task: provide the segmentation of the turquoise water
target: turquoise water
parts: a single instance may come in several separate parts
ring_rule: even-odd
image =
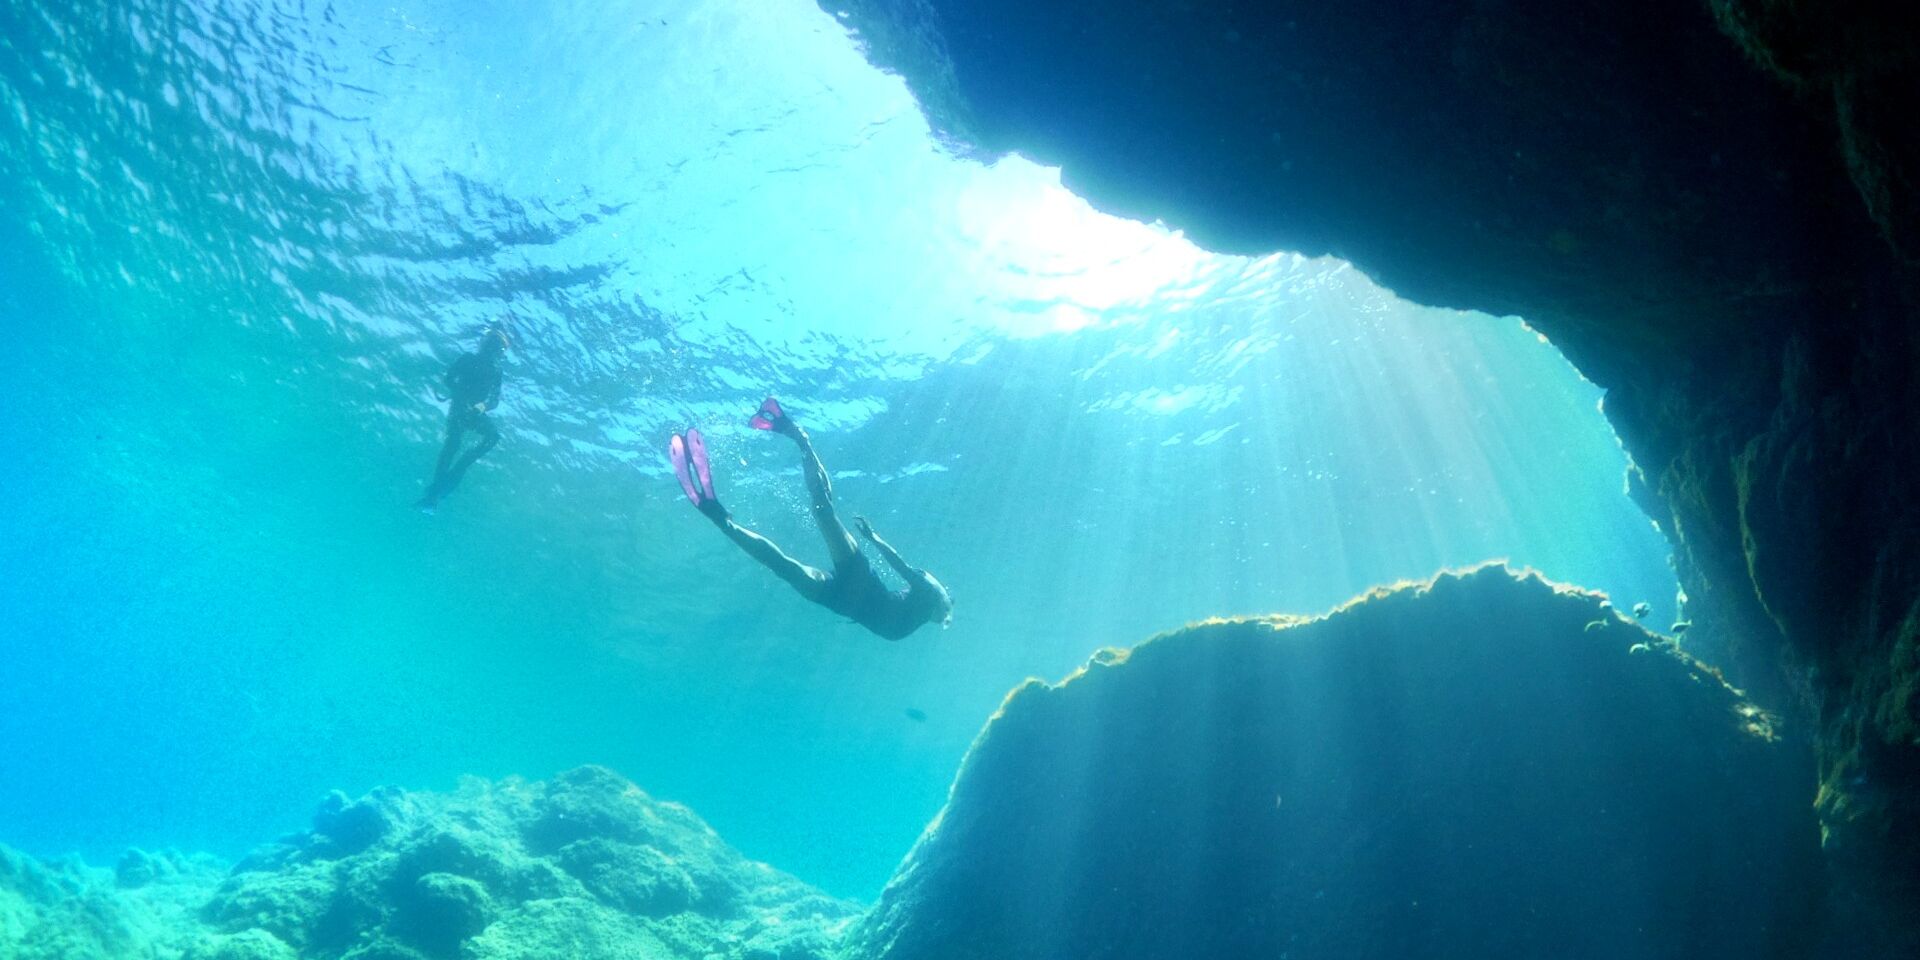
[[[738,848],[842,895],[871,897],[939,805],[964,748],[1006,691],[1027,676],[1062,677],[1094,651],[1212,615],[1323,611],[1374,585],[1498,556],[1674,615],[1666,544],[1624,493],[1625,459],[1598,409],[1600,395],[1519,320],[1414,307],[1337,261],[1211,257],[1163,228],[1101,217],[1060,187],[1058,173],[1012,157],[989,164],[934,141],[903,83],[870,67],[836,20],[808,2],[0,2],[0,323],[5,327],[0,516],[0,842],[43,855],[111,856],[128,843],[236,854],[298,824],[327,789],[447,788],[462,774],[542,776],[600,762],[701,814]],[[721,491],[738,518],[821,564],[791,446],[744,426],[770,392],[812,430],[842,502],[953,589],[955,624],[890,644],[801,601],[722,538],[682,500],[662,454],[671,431],[696,424],[710,437]],[[502,315],[514,329],[497,448],[432,517],[409,510],[432,466],[444,413],[431,392],[445,366]]]

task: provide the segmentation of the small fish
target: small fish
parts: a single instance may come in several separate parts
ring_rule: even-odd
[[[1635,604],[1632,610],[1633,616],[1637,619],[1644,619],[1650,615],[1652,611],[1651,605],[1644,601]]]
[[[909,707],[904,712],[906,717],[916,722],[926,722],[928,718],[925,712],[917,708]]]

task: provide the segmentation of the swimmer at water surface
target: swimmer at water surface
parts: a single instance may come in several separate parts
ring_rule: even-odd
[[[498,406],[502,383],[500,362],[511,343],[502,326],[488,329],[476,351],[462,356],[449,366],[443,380],[449,404],[445,438],[433,477],[416,507],[427,512],[433,511],[441,500],[459,484],[468,469],[498,443],[500,433],[487,414]],[[479,442],[462,453],[467,432],[475,433]]]

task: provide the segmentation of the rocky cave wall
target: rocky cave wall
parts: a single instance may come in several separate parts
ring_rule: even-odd
[[[1319,620],[1227,621],[1198,625],[1125,652],[1108,651],[1060,686],[1032,683],[1012,694],[970,751],[946,807],[852,937],[847,957],[859,960],[1054,960],[1066,957],[1153,960],[1177,957],[1554,957],[1620,960],[1801,957],[1828,946],[1818,923],[1823,874],[1815,818],[1804,796],[1813,761],[1804,750],[1773,739],[1768,718],[1716,677],[1590,595],[1491,567],[1375,594]]]
[[[1607,393],[1606,409],[1634,460],[1631,488],[1671,538],[1692,624],[1685,643],[1806,733],[1819,759],[1818,801],[1845,911],[1860,925],[1913,923],[1920,892],[1920,438],[1915,255],[1919,255],[1920,39],[1910,18],[1888,0],[1813,4],[1789,0],[1574,0],[1549,5],[1480,0],[1325,4],[1208,0],[1123,4],[1078,0],[819,0],[859,33],[876,63],[904,74],[937,125],[961,148],[989,155],[1013,150],[1060,168],[1069,186],[1107,212],[1169,223],[1211,250],[1339,255],[1415,302],[1525,316]]]

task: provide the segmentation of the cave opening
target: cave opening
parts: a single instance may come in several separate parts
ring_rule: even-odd
[[[1920,767],[1914,649],[1920,597],[1911,478],[1920,459],[1915,427],[1916,314],[1912,27],[1896,9],[1871,3],[1839,10],[1743,0],[1681,5],[1579,2],[1534,10],[1467,2],[1420,6],[1199,3],[1109,6],[839,0],[831,5],[862,32],[876,61],[905,73],[943,130],[980,151],[1025,151],[1063,167],[1069,184],[1104,209],[1177,223],[1210,248],[1246,252],[1278,248],[1339,253],[1412,300],[1527,315],[1608,392],[1608,413],[1636,460],[1635,493],[1671,534],[1677,571],[1700,621],[1688,643],[1785,716],[1794,742],[1810,746],[1819,768],[1813,795],[1833,873],[1828,953],[1908,955],[1915,945],[1914,770]]]
[[[1679,619],[1667,545],[1625,491],[1626,460],[1589,383],[1521,319],[1414,306],[1333,258],[1214,256],[1169,229],[1096,213],[1048,168],[1014,156],[981,163],[939,141],[902,79],[878,71],[832,18],[794,2],[663,7],[608,32],[597,19],[337,3],[324,21],[259,21],[189,4],[197,25],[153,57],[148,9],[39,21],[48,56],[15,86],[14,224],[65,287],[20,309],[72,316],[31,330],[33,406],[76,430],[28,437],[46,477],[8,507],[25,544],[51,544],[7,616],[37,626],[10,683],[91,662],[79,689],[10,691],[39,740],[17,763],[52,787],[3,800],[11,842],[45,854],[166,840],[236,855],[329,788],[447,784],[472,771],[545,773],[582,759],[609,764],[698,809],[744,849],[838,892],[870,895],[934,810],[981,718],[1024,676],[1063,677],[1095,649],[1219,614],[1321,613],[1372,587],[1495,558],[1608,593],[1658,631]],[[922,648],[792,642],[849,631],[757,582],[680,505],[660,447],[672,429],[704,426],[739,516],[784,543],[811,543],[793,467],[742,423],[765,392],[780,393],[816,434],[841,494],[954,588],[962,610],[953,632]],[[439,426],[429,389],[443,360],[503,312],[514,325],[503,447],[436,526],[396,524]],[[141,534],[111,562],[58,532],[75,523]],[[210,687],[194,667],[236,650],[252,665]],[[878,770],[900,786],[880,803],[849,791]],[[644,109],[596,110],[635,89],[664,91]],[[283,604],[249,600],[259,582],[284,583]],[[411,736],[422,711],[447,719],[432,738]],[[98,51],[119,45],[129,70],[103,71]],[[130,673],[148,678],[128,700],[107,690]],[[226,56],[233,48],[279,51],[259,64]],[[420,678],[416,657],[444,664],[445,677]]]

